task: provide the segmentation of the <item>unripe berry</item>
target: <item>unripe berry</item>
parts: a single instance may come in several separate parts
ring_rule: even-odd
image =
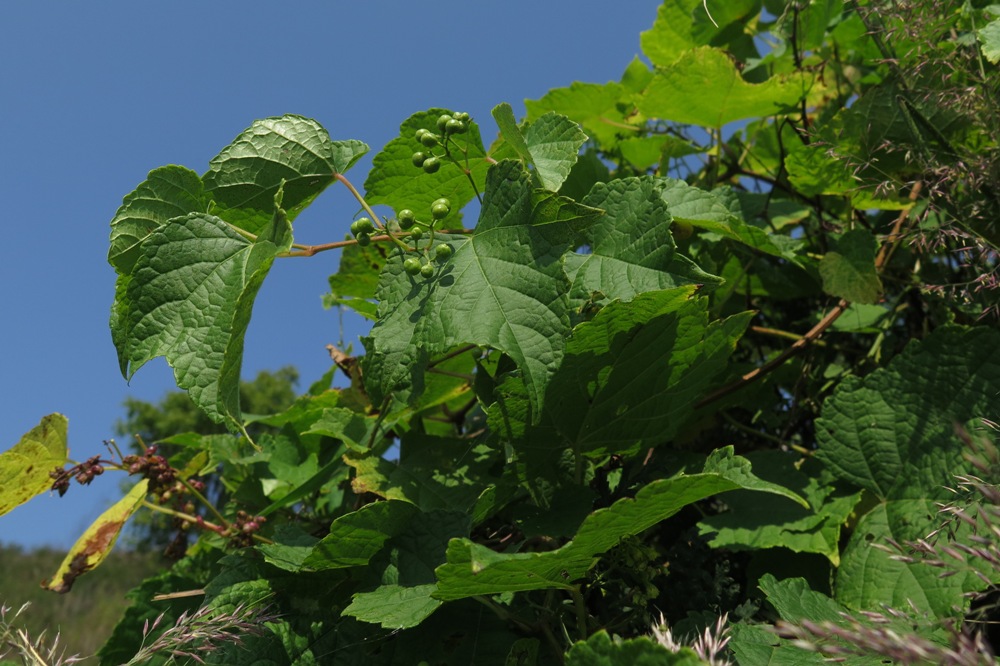
[[[403,267],[405,272],[412,276],[417,275],[421,270],[421,265],[419,260],[415,257],[411,257],[404,260]]]
[[[401,229],[406,230],[410,229],[416,221],[414,212],[409,209],[404,209],[398,212],[397,219],[398,223]]]
[[[451,257],[453,253],[453,249],[448,245],[443,243],[435,246],[435,257],[437,260],[442,262],[447,260]]]
[[[446,127],[449,121],[453,120],[452,116],[448,114],[444,114],[438,117],[436,126],[440,132],[446,132]]]
[[[442,219],[449,214],[451,209],[449,200],[445,198],[439,198],[433,202],[431,207],[432,217],[436,220]]]
[[[418,152],[413,153],[411,160],[413,165],[418,168],[421,167],[429,156],[425,153],[421,151],[416,151]]]
[[[432,148],[438,145],[439,141],[439,137],[431,132],[425,132],[420,139],[421,144],[428,148]]]
[[[462,134],[466,132],[467,128],[465,123],[459,120],[453,118],[447,122],[445,130],[447,134]]]
[[[435,271],[433,266],[429,263],[423,265],[420,269],[420,274],[425,278],[429,278],[433,276]]]
[[[356,238],[358,245],[363,247],[368,246],[371,242],[371,238],[370,234],[366,233],[359,233]]]
[[[429,157],[423,162],[422,167],[425,172],[431,174],[436,173],[440,168],[441,164],[439,158],[434,156]]]

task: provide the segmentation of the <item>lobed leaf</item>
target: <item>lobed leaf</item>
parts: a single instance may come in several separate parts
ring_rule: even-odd
[[[151,358],[164,355],[173,369],[178,386],[188,390],[194,402],[216,422],[242,423],[239,402],[239,378],[245,332],[248,325],[254,299],[276,255],[291,246],[291,228],[285,213],[278,207],[270,223],[253,242],[216,216],[200,213],[177,219],[148,236],[130,276],[120,277],[111,321],[122,372],[127,378]]]
[[[824,291],[829,294],[849,301],[871,305],[877,303],[882,290],[882,285],[875,266],[877,243],[873,235],[865,229],[857,229],[844,233],[836,242],[836,249],[826,253],[818,266],[822,278]]]
[[[437,589],[435,584],[426,584],[410,587],[404,587],[397,585],[383,585],[373,591],[354,594],[350,604],[342,611],[343,615],[355,617],[361,621],[378,624],[387,629],[404,629],[416,626],[432,614],[443,603],[430,595]]]

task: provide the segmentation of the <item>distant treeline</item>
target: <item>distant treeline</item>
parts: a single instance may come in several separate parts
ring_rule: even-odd
[[[70,593],[58,594],[41,589],[40,582],[54,574],[65,555],[65,551],[51,548],[25,549],[19,546],[0,544],[0,604],[10,608],[8,619],[27,601],[32,605],[14,623],[26,628],[32,637],[38,636],[43,630],[49,639],[59,633],[59,644],[65,647],[68,655],[93,656],[106,641],[129,603],[125,594],[144,579],[166,566],[157,553],[143,553],[120,550],[113,551],[102,565],[77,581]],[[97,664],[96,657],[83,663]]]

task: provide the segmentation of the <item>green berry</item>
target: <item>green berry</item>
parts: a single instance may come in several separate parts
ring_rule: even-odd
[[[442,262],[447,261],[451,257],[453,253],[453,249],[448,245],[443,243],[435,246],[435,257],[438,261]]]
[[[450,211],[450,207],[445,203],[435,202],[431,208],[432,216],[434,220],[438,220],[442,219],[448,215]]]
[[[437,120],[437,127],[440,132],[445,132],[448,122],[454,118],[448,114],[442,114]]]
[[[414,227],[410,232],[410,238],[415,241],[419,240],[423,234],[423,230],[419,227]]]
[[[403,267],[405,272],[412,276],[414,276],[421,272],[421,265],[420,260],[414,257],[409,257],[403,263]]]
[[[436,173],[440,169],[441,165],[440,159],[434,156],[430,156],[423,162],[422,167],[425,172],[431,174]]]
[[[418,168],[423,166],[424,162],[428,159],[429,155],[421,151],[416,151],[418,152],[413,153],[411,160],[413,165]]]
[[[367,246],[371,243],[371,237],[369,233],[358,233],[356,238],[358,245],[362,247]]]
[[[429,278],[433,276],[435,272],[434,266],[428,263],[420,267],[419,271],[421,275],[425,278]]]
[[[438,145],[439,141],[439,137],[437,135],[430,132],[425,132],[419,140],[425,147],[432,148]]]
[[[465,112],[459,112],[452,114],[453,118],[461,122],[468,122],[470,119],[470,115]]]
[[[467,128],[465,123],[459,120],[453,118],[447,122],[445,131],[449,134],[462,134],[466,132]]]
[[[352,231],[355,235],[364,234],[371,234],[374,230],[374,226],[371,219],[366,217],[361,217],[352,224]]]
[[[429,133],[429,131],[423,128],[420,128],[416,130],[414,135],[417,141],[422,141],[424,135]]]
[[[401,229],[406,230],[411,228],[416,221],[414,212],[409,209],[402,209],[397,216],[397,220]]]

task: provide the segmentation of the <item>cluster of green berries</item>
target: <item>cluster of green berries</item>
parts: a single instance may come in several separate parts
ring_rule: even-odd
[[[433,153],[434,148],[446,143],[449,137],[467,132],[470,115],[464,111],[452,114],[442,114],[437,120],[436,125],[438,133],[422,128],[416,130],[415,135],[416,140],[427,150],[419,150],[412,155],[412,162],[415,167],[422,168],[426,173],[433,174],[441,168],[441,158]]]
[[[414,212],[409,209],[402,209],[397,216],[397,221],[401,229],[409,232],[410,239],[417,242],[423,235],[423,228],[432,229],[435,224],[449,215],[451,211],[451,204],[448,199],[443,197],[434,201],[431,206],[432,223],[428,224],[418,221]],[[409,257],[403,262],[403,267],[407,274],[413,276],[420,275],[426,278],[433,276],[435,270],[430,261],[423,262],[415,257]],[[453,252],[452,247],[445,243],[440,243],[433,248],[433,259],[439,263],[444,263],[450,258]]]
[[[363,246],[369,245],[371,241],[371,236],[375,229],[374,224],[370,218],[366,217],[361,217],[353,222],[350,227],[350,231],[357,241],[358,245]]]

